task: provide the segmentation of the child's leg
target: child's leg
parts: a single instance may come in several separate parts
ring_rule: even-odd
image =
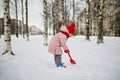
[[[65,69],[66,66],[62,64],[64,63],[61,63],[61,55],[54,55],[54,56],[56,67],[64,67]]]
[[[60,64],[61,62],[61,55],[54,55],[55,63],[56,64]]]

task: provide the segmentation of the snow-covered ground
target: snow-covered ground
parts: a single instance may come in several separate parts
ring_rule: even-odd
[[[47,46],[43,46],[43,37],[41,36],[30,36],[30,41],[27,41],[20,36],[21,37],[17,38],[14,36],[12,36],[12,48],[13,52],[17,55],[13,56],[9,54],[1,55],[0,56],[0,80],[120,80],[120,37],[104,37],[104,44],[96,44],[97,38],[95,37],[90,37],[91,41],[89,42],[85,40],[85,36],[80,36],[72,37],[68,40],[67,44],[70,50],[71,50],[71,54],[73,58],[76,62],[78,64],[74,65],[71,65],[69,61],[69,58],[66,53],[63,54],[62,59],[67,68],[56,68],[54,64],[54,60],[53,55],[48,53],[47,48]],[[3,48],[3,43],[4,39],[3,35],[1,39],[0,37],[0,51],[2,54]],[[51,38],[50,36],[49,39]]]

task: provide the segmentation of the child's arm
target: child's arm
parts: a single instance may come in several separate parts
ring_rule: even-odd
[[[65,50],[69,49],[68,48],[66,44],[67,40],[66,36],[62,36],[64,37],[60,37],[60,41],[61,47]]]

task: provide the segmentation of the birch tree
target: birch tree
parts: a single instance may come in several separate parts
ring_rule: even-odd
[[[4,7],[3,11],[4,9],[4,47],[2,55],[6,54],[7,53],[11,53],[13,55],[15,54],[12,52],[11,41],[11,35],[10,22],[10,13],[9,4],[9,0],[3,0],[4,2],[3,1]]]
[[[70,22],[70,18],[69,20],[70,12],[70,8],[71,10],[70,6],[70,2],[67,2],[67,0],[64,0],[65,5],[64,12],[65,13],[64,16],[65,23],[63,24],[68,25]]]
[[[61,3],[62,7],[62,25],[64,25],[65,20],[64,19],[64,15],[65,17],[64,13],[65,15],[64,10],[64,0],[62,0],[62,5]]]
[[[55,2],[52,0],[52,11],[53,23],[53,34],[54,36],[56,32],[55,29]]]
[[[87,5],[86,14],[86,19],[87,17],[86,22],[86,40],[89,40],[90,41],[89,35],[90,36],[89,30],[90,26],[90,1],[88,0],[86,0]]]
[[[116,9],[115,16],[115,36],[120,37],[120,0],[116,0],[116,4],[115,5]]]
[[[59,31],[58,22],[59,24],[58,14],[59,16],[59,0],[55,0],[55,9],[56,7],[55,12],[55,25],[56,33],[60,32]]]
[[[0,21],[0,37],[1,39],[2,29],[2,21]]]
[[[98,32],[97,41],[98,45],[99,43],[103,43],[103,11],[104,5],[103,7],[104,1],[105,0],[97,0],[99,1],[98,8]]]
[[[73,0],[73,22],[75,22],[75,0]]]
[[[22,11],[21,15],[22,13],[22,30],[23,38],[25,38],[25,33],[24,28],[25,30],[24,25],[24,4],[23,6],[24,1],[22,0],[21,1]]]
[[[25,8],[26,12],[26,31],[27,41],[29,41],[29,36],[28,23],[28,0],[25,0],[25,4],[26,10]]]
[[[17,38],[18,36],[18,13],[17,4],[17,0],[14,0],[15,4],[15,13],[16,17],[15,24],[15,32]]]
[[[58,33],[59,29],[58,31],[59,27],[58,29],[58,20],[59,22],[58,18],[59,12],[58,13],[59,7],[59,0],[55,0],[55,2],[54,0],[52,4],[53,4],[52,10],[53,22],[53,34],[56,35],[54,34]]]
[[[43,0],[43,6],[44,18],[44,35],[43,33],[44,41],[44,45],[48,45],[48,30],[47,17],[47,0]]]

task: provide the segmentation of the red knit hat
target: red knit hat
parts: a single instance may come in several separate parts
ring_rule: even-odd
[[[70,34],[74,34],[75,30],[74,31],[75,26],[75,23],[70,24],[72,25],[67,26],[67,28]]]

